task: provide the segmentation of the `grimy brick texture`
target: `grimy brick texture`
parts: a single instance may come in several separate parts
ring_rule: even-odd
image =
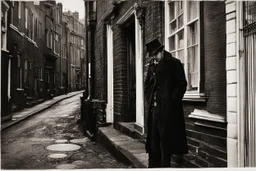
[[[119,120],[128,121],[132,121],[131,113],[129,113],[128,105],[129,101],[127,84],[128,86],[127,67],[127,56],[126,41],[127,41],[125,29],[121,28],[115,23],[138,1],[132,0],[130,1],[122,2],[118,7],[117,11],[118,11],[113,21],[113,43],[114,47],[113,51],[114,55],[114,112],[116,121]],[[107,1],[97,1],[97,22],[95,40],[95,68],[95,87],[96,85],[95,94],[95,98],[107,100],[107,62],[106,39],[106,32],[105,23],[106,17],[109,12],[111,6],[111,2]],[[144,1],[143,4],[146,8],[145,19],[145,29],[144,31],[145,35],[144,46],[148,42],[154,38],[158,38],[163,44],[164,40],[164,3],[160,2]],[[149,57],[144,57],[144,64],[147,64],[149,61]],[[146,75],[147,69],[148,68],[144,67],[144,78]]]
[[[197,109],[205,110],[214,114],[226,115],[226,87],[225,56],[226,52],[225,21],[225,2],[201,2],[201,15],[200,19],[201,25],[201,81],[202,91],[206,96],[206,102],[200,102],[184,101],[184,113],[187,125],[191,125],[187,129],[189,134],[187,138],[191,138],[196,141],[197,146],[193,146],[193,150],[197,148],[203,152],[210,154],[209,146],[220,144],[219,140],[224,143],[226,136],[224,136],[226,129],[226,124],[212,122],[196,119],[192,119],[187,116]],[[120,3],[114,16],[113,24],[114,62],[114,122],[123,121],[136,121],[131,119],[128,107],[129,99],[128,95],[127,62],[126,33],[123,28],[115,24],[136,1],[131,0]],[[111,2],[107,1],[97,1],[97,22],[95,40],[95,58],[96,62],[95,67],[95,84],[96,88],[95,93],[97,99],[107,99],[107,68],[106,33],[105,23],[106,17],[110,12]],[[143,43],[145,51],[145,44],[156,37],[164,44],[164,2],[156,1],[143,1],[143,5],[146,9],[145,14],[144,41]],[[147,73],[147,64],[150,59],[145,54],[143,61],[144,80]],[[204,156],[200,154],[202,158],[216,166],[219,164],[216,158],[210,161],[209,156]],[[222,151],[225,154],[226,146],[219,147]],[[212,140],[211,144],[205,145],[208,140]],[[145,112],[148,108],[146,102],[145,104]],[[226,156],[224,155],[223,160],[225,165]],[[146,126],[147,115],[144,119]],[[221,138],[217,138],[211,135],[216,135]],[[199,127],[197,124],[205,125]],[[211,157],[219,156],[214,154]],[[197,135],[197,137],[190,136]]]
[[[204,61],[205,71],[205,82],[206,94],[208,98],[207,109],[208,112],[216,114],[220,114],[224,116],[226,115],[226,68],[225,70],[226,64],[226,47],[225,45],[226,41],[225,8],[225,2],[215,2],[204,2],[204,55],[205,63]]]

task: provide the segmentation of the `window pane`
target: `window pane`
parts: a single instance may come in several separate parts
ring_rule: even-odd
[[[175,15],[174,2],[170,2],[169,5],[170,15],[169,13],[170,21],[174,19]]]
[[[198,88],[198,58],[199,60],[198,53],[198,45],[194,46],[188,49],[188,90],[197,90]]]
[[[178,19],[178,29],[181,28],[184,24],[183,15],[184,17],[183,13]]]
[[[175,36],[176,35],[172,36],[169,38],[169,43],[170,41],[169,45],[170,47],[170,51],[175,50]]]
[[[184,50],[179,50],[177,53],[177,57],[181,62],[184,66]]]
[[[188,21],[190,21],[198,17],[198,2],[196,1],[189,1],[188,4]]]
[[[178,42],[177,40],[178,45],[177,48],[179,49],[184,47],[184,31],[182,30],[177,33]]]
[[[174,20],[170,25],[170,33],[174,33],[172,32],[176,31],[177,27],[177,23],[176,25],[177,20]]]
[[[171,53],[173,57],[176,57],[176,53],[174,52]]]
[[[177,12],[177,16],[183,13],[183,3],[184,2],[180,1],[175,3],[178,4],[176,6]]]
[[[198,43],[198,38],[199,40],[198,35],[198,21],[197,21],[193,23],[188,26],[188,46],[190,46]]]
[[[245,20],[244,25],[252,24],[252,23],[256,22],[256,2],[250,1],[252,2],[243,2],[245,3],[244,8],[244,18]]]

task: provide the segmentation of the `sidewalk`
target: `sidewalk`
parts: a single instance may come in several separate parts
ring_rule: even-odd
[[[145,149],[145,144],[137,139],[129,136],[113,128],[112,124],[111,126],[105,127],[99,127],[98,134],[98,142],[104,146],[113,156],[121,161],[125,162],[135,168],[147,168],[148,164],[148,154],[146,154]],[[197,168],[201,167],[194,162],[194,157],[193,155],[189,153],[189,154],[183,156],[184,161],[183,162],[181,166],[178,166],[175,162],[171,161],[171,166],[175,168]]]
[[[37,105],[30,108],[27,108],[21,111],[12,113],[12,120],[6,121],[1,124],[1,131],[2,131],[24,120],[47,109],[59,102],[63,100],[74,96],[82,93],[84,90],[80,91],[78,91],[69,93],[65,95],[61,95],[53,98],[53,99],[48,100],[42,103]]]
[[[111,126],[105,127],[99,127],[98,134],[98,141],[115,157],[120,160],[132,165],[133,167],[138,168],[147,168],[148,164],[148,156],[145,151],[145,145],[138,140],[130,137],[114,129],[112,125]]]

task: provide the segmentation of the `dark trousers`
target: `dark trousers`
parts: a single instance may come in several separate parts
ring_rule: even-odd
[[[156,123],[153,123],[152,126],[152,130],[151,128],[152,133],[151,144],[151,150],[149,153],[148,168],[168,167],[172,166],[171,165],[171,153],[164,149],[163,148],[160,138],[160,133],[159,135],[158,127]]]

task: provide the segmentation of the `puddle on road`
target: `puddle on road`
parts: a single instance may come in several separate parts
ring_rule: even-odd
[[[62,115],[58,117],[68,118],[70,116],[68,115]]]
[[[56,140],[55,143],[60,143],[60,144],[64,143],[68,143],[68,140],[64,139],[60,140]]]
[[[77,150],[81,148],[79,145],[71,144],[52,144],[54,145],[50,145],[46,147],[47,150],[54,151],[73,151]]]
[[[76,165],[77,167],[75,168],[82,169],[87,168],[85,167],[89,165],[89,162],[88,161],[78,160],[76,162],[75,160],[72,164]]]
[[[76,165],[72,164],[59,164],[61,165],[57,165],[56,168],[59,169],[75,169],[76,167]]]
[[[72,119],[76,118],[74,117],[76,116],[70,116],[67,118]]]
[[[66,157],[68,155],[61,153],[55,153],[57,154],[52,154],[48,155],[48,158],[55,159],[61,159]]]
[[[29,141],[36,142],[42,142],[53,141],[56,139],[50,138],[30,138]]]
[[[88,140],[88,138],[84,138],[80,139],[74,139],[70,140],[71,143],[78,144],[85,144]]]

